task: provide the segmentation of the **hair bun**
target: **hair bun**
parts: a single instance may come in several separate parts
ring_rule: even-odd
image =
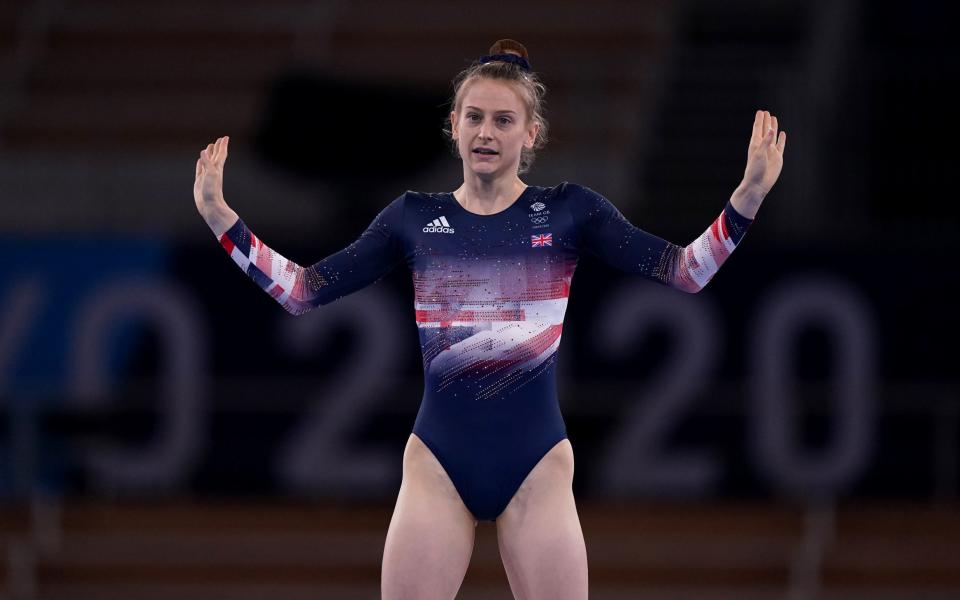
[[[510,39],[501,39],[494,43],[490,48],[488,54],[491,55],[511,53],[519,56],[525,59],[529,59],[529,55],[527,50],[524,45],[517,41]]]

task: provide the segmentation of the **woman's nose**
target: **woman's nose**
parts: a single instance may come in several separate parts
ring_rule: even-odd
[[[479,136],[486,139],[491,138],[490,133],[492,129],[492,123],[486,120],[484,120],[481,124],[479,132]]]

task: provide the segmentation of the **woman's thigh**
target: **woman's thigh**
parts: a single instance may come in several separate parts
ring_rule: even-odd
[[[432,453],[415,435],[411,435],[404,452],[403,477],[396,505],[387,534],[382,565],[381,586],[383,600],[452,600],[461,586],[474,546],[476,521],[467,509],[445,471]]]
[[[588,592],[587,561],[585,545],[572,491],[573,465],[572,448],[568,440],[563,440],[542,459],[526,478],[506,509],[496,520],[500,552],[512,591],[517,600],[586,600]]]

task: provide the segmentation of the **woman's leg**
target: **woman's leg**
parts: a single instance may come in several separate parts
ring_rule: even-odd
[[[415,435],[411,435],[404,452],[402,481],[396,505],[387,534],[382,565],[381,588],[383,600],[453,600],[462,584],[474,547],[476,521],[466,507],[442,466],[426,445]]]
[[[586,600],[588,596],[588,581],[586,548],[572,492],[573,470],[573,453],[569,440],[565,439],[552,448],[528,475],[504,511],[497,519],[498,540],[501,556],[515,600]]]

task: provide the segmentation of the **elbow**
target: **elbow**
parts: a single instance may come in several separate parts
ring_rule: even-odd
[[[283,307],[287,312],[293,316],[299,316],[305,314],[310,311],[314,307],[308,307],[292,306],[288,304],[284,304]]]
[[[298,316],[304,314],[322,306],[329,304],[341,298],[344,294],[325,293],[327,294],[320,294],[308,297],[296,297],[292,295],[281,302],[283,308],[293,315]]]
[[[692,279],[679,279],[674,285],[670,286],[680,291],[690,294],[696,294],[706,287],[707,283],[706,281],[702,287]]]
[[[294,316],[303,315],[317,307],[315,304],[308,301],[291,296],[280,302],[282,307],[289,313]]]

